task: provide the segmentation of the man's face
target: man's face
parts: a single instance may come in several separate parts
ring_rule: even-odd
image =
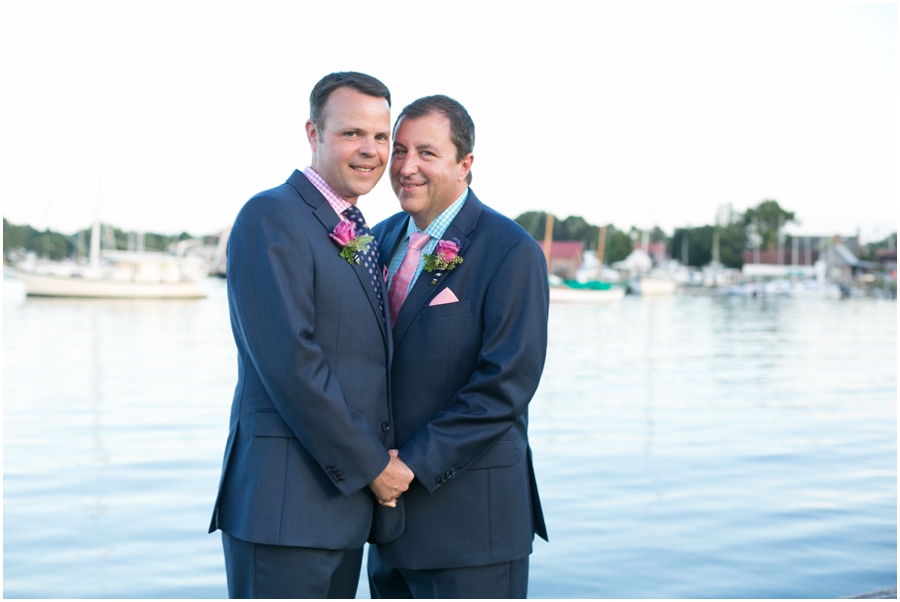
[[[424,229],[442,212],[452,204],[467,187],[466,178],[471,168],[474,156],[470,153],[459,163],[456,158],[457,150],[450,137],[450,120],[437,112],[418,118],[402,118],[396,128],[390,172],[392,187],[400,202],[402,209],[411,215],[419,228]]]
[[[342,87],[333,91],[326,102],[323,113],[322,123],[306,122],[306,131],[313,153],[312,167],[339,196],[354,204],[359,196],[369,193],[380,179],[387,165],[390,136],[390,109],[386,99],[363,94],[349,87]]]

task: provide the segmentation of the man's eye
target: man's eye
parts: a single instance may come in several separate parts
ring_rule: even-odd
[[[393,151],[392,156],[399,156],[405,154],[406,151],[404,149],[400,149],[396,148]]]
[[[358,135],[357,132],[352,132],[352,131],[350,132],[345,132],[345,134],[343,134],[347,137],[355,137]]]
[[[376,140],[381,141],[387,141],[389,136],[381,134],[380,135],[376,135]]]

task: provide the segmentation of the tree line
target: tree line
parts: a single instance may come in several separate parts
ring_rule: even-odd
[[[735,211],[729,204],[719,207],[714,225],[676,228],[671,236],[656,226],[646,234],[650,243],[665,242],[668,255],[690,266],[700,267],[711,263],[717,250],[719,262],[726,267],[741,269],[745,251],[755,249],[769,250],[777,248],[780,239],[782,248],[792,248],[791,235],[782,236],[783,229],[790,223],[800,223],[794,212],[783,209],[776,200],[769,199],[743,212]],[[3,254],[5,262],[10,260],[10,252],[22,249],[51,260],[84,257],[90,247],[91,231],[89,227],[68,235],[46,229],[42,231],[27,225],[16,225],[3,218]],[[581,241],[587,250],[597,250],[601,226],[591,224],[578,215],[559,219],[554,216],[552,238],[561,241]],[[633,250],[636,242],[643,242],[645,232],[635,227],[625,230],[608,223],[604,246],[604,262],[608,264],[625,259]],[[519,215],[515,220],[538,241],[544,240],[548,213],[531,211]],[[193,238],[189,233],[183,232],[177,235],[147,233],[143,234],[145,251],[165,251],[180,241]],[[104,227],[104,248],[128,249],[128,233],[116,227]],[[876,249],[896,246],[896,232],[881,241],[864,245],[859,259],[874,260]]]
[[[19,225],[13,224],[3,217],[3,252],[4,262],[10,261],[10,252],[17,252],[21,249],[36,253],[39,257],[54,260],[87,256],[90,248],[92,233],[89,227],[69,235],[47,229],[40,231],[29,225]],[[166,251],[179,241],[194,238],[186,232],[176,235],[167,235],[155,233],[143,233],[145,251]],[[104,233],[102,241],[104,248],[128,249],[129,233],[120,229],[104,225],[103,229]]]
[[[740,269],[743,265],[744,252],[753,249],[770,250],[778,248],[780,240],[782,248],[791,248],[793,241],[790,234],[781,236],[786,225],[799,222],[794,212],[783,209],[776,200],[769,199],[743,212],[736,211],[729,204],[718,208],[715,224],[692,227],[676,228],[671,236],[656,226],[646,234],[650,243],[665,242],[668,257],[676,258],[686,265],[700,267],[712,263],[717,252],[719,262],[726,267]],[[553,240],[582,242],[587,250],[597,250],[602,226],[590,224],[580,216],[570,216],[560,220],[554,216],[552,232]],[[608,223],[603,254],[605,264],[624,260],[634,249],[635,243],[643,242],[645,232],[635,227],[625,231]],[[514,220],[540,242],[544,239],[548,213],[531,211],[520,215]],[[896,244],[896,232],[883,240],[862,247],[861,259],[874,260],[876,249],[888,247],[891,243]]]

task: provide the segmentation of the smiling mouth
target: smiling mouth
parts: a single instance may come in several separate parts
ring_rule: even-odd
[[[373,167],[352,166],[352,169],[359,172],[364,173],[369,173],[375,170],[377,168]]]

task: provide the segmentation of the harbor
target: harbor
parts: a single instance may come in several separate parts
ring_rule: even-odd
[[[550,541],[536,540],[530,560],[529,597],[559,599],[782,599],[895,598],[897,581],[897,256],[898,140],[897,3],[692,3],[552,2],[459,4],[387,2],[352,11],[343,3],[189,2],[19,2],[3,3],[4,47],[15,60],[3,61],[3,412],[3,595],[9,598],[223,599],[227,594],[221,535],[207,532],[219,483],[238,369],[226,289],[248,273],[289,283],[315,247],[314,292],[333,292],[334,275],[312,232],[335,218],[312,188],[299,203],[278,201],[278,217],[255,220],[250,209],[290,191],[294,171],[311,167],[337,196],[357,205],[370,228],[411,207],[403,191],[435,200],[464,180],[489,210],[513,220],[542,247],[549,277],[548,350],[540,384],[529,406],[529,443]],[[521,239],[513,245],[432,203],[428,233],[460,240],[457,259],[486,283],[486,304],[526,302],[517,287]],[[450,126],[455,155],[430,145],[404,143],[409,108],[437,94],[460,103],[476,128]],[[317,83],[348,70],[380,84],[337,94],[380,106],[378,125]],[[360,41],[382,41],[381,31],[442,40],[441,51],[360,52]],[[344,295],[314,307],[317,343],[324,310],[347,310]],[[335,344],[343,358],[372,345],[344,335]],[[473,291],[453,286],[459,309],[482,306]],[[506,333],[505,322],[485,314],[486,333]],[[422,357],[422,380],[441,369]],[[286,268],[284,279],[267,268],[269,258]],[[229,272],[227,240],[239,214],[233,245]],[[421,178],[400,173],[416,158]],[[307,224],[303,215],[316,204],[323,213]],[[518,357],[512,337],[498,354]],[[400,248],[378,241],[382,259]],[[280,295],[260,289],[257,293],[278,306]],[[363,577],[356,597],[370,597]],[[356,33],[348,44],[333,32]],[[428,309],[448,317],[455,307]]]
[[[897,559],[896,302],[888,299],[689,295],[677,293],[660,297],[631,295],[603,304],[551,303],[548,358],[541,385],[530,407],[531,441],[551,542],[536,541],[531,561],[530,598],[837,598],[895,591]],[[220,470],[236,368],[223,279],[201,279],[203,298],[187,300],[29,298],[13,274],[4,278],[4,597],[223,598],[226,594],[220,538],[206,533]],[[368,587],[361,581],[358,597],[368,597]]]

